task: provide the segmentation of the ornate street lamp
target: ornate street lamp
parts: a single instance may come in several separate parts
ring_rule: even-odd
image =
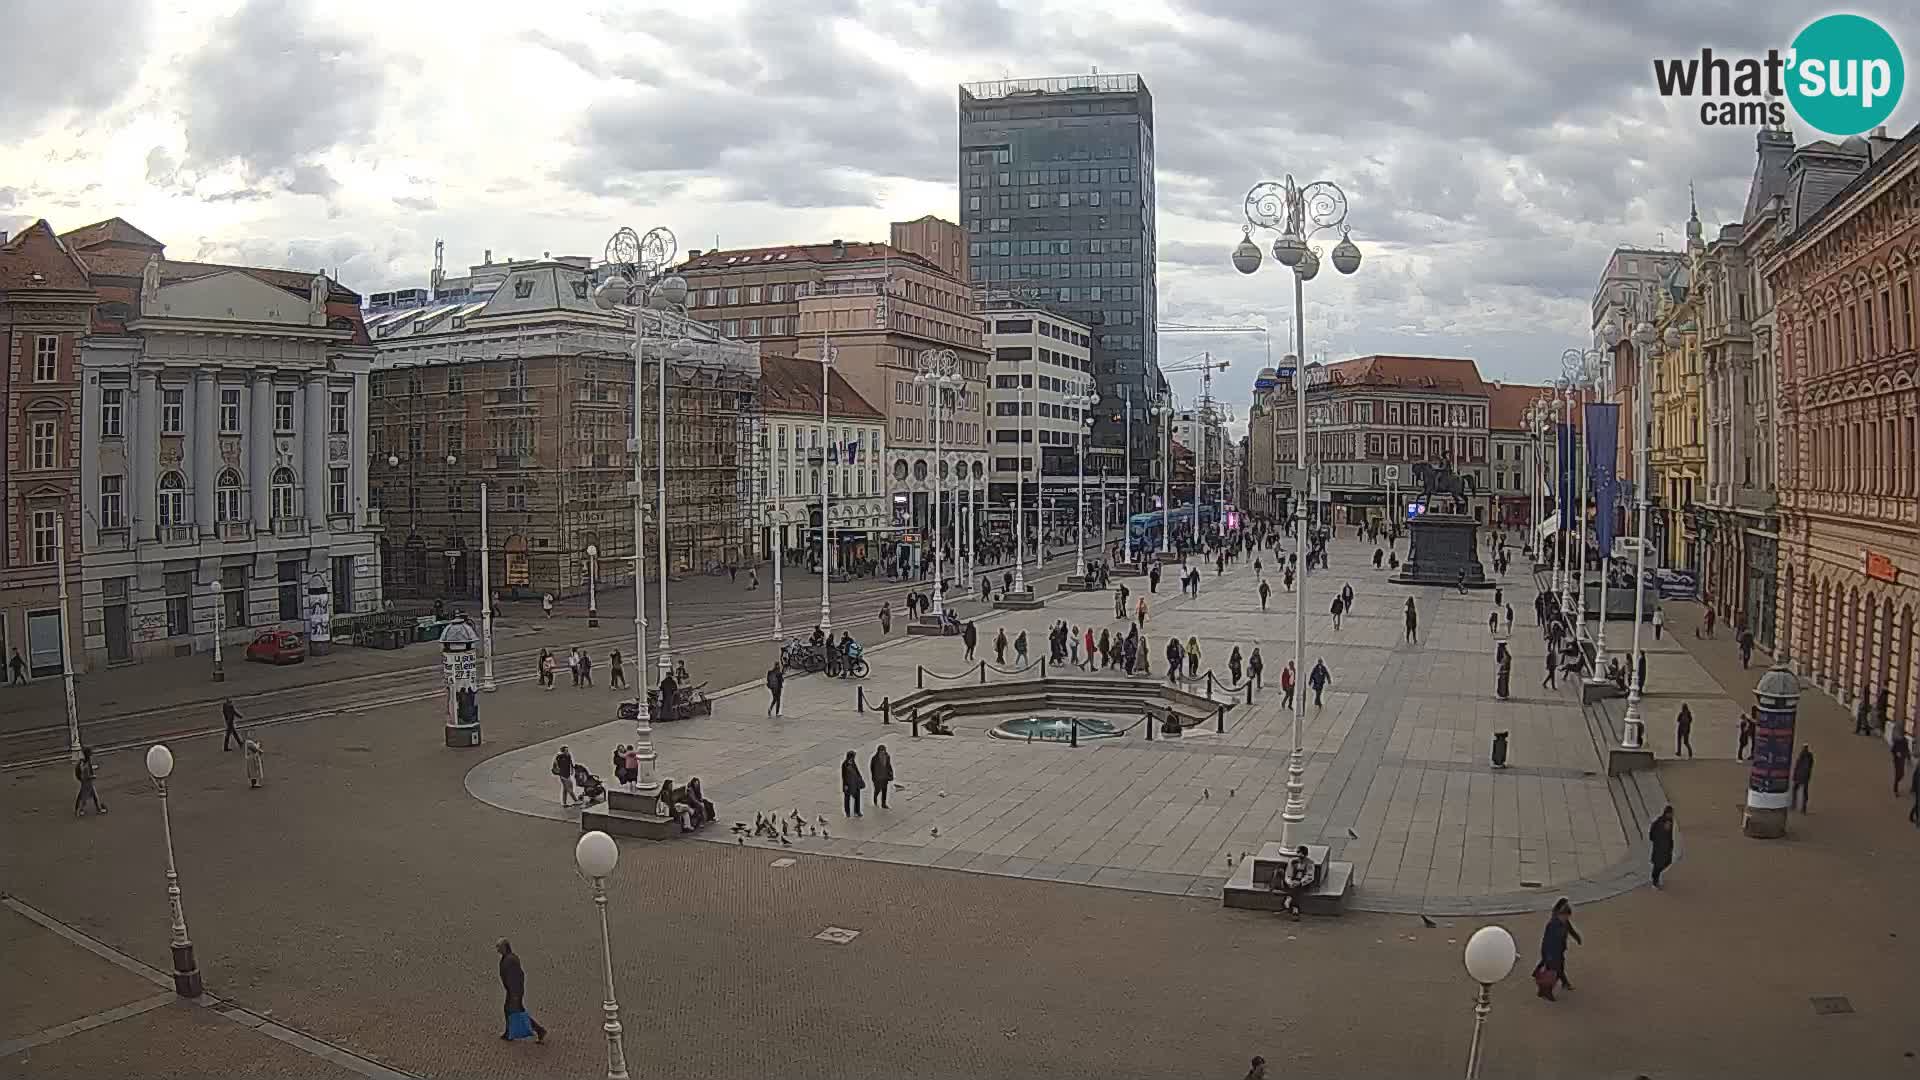
[[[933,417],[933,501],[931,545],[934,557],[934,585],[931,613],[936,620],[942,617],[944,600],[941,567],[941,554],[943,543],[942,496],[942,467],[945,463],[941,455],[940,429],[946,394],[955,392],[963,384],[957,354],[951,349],[942,348],[924,350],[917,356],[915,382],[927,386]]]
[[[203,980],[196,963],[184,916],[171,835],[167,783],[175,764],[173,755],[163,743],[149,747],[145,761],[150,777],[154,780],[160,801],[166,869],[167,894],[171,932],[170,945],[174,968],[173,976],[176,993],[181,997],[196,998],[203,993]]]
[[[590,881],[594,903],[598,909],[603,949],[605,988],[603,1029],[607,1038],[607,1080],[627,1080],[628,1074],[624,1050],[623,1032],[616,996],[607,912],[606,880],[617,865],[618,851],[614,840],[604,831],[585,832],[576,844],[576,864],[580,873]]]

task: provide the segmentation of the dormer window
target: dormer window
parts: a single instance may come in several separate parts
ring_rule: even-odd
[[[514,294],[517,299],[524,299],[530,297],[534,289],[534,280],[529,277],[523,277],[515,280],[514,285]]]

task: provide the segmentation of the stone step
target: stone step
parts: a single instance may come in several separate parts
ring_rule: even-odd
[[[581,814],[582,831],[601,830],[611,835],[656,840],[666,840],[679,834],[679,824],[670,817],[654,814],[626,812],[609,807],[583,810]]]
[[[1354,868],[1351,862],[1327,860],[1325,846],[1309,845],[1309,852],[1323,868],[1315,888],[1301,897],[1303,914],[1341,915],[1354,889]],[[1263,856],[1246,856],[1224,886],[1222,894],[1223,907],[1253,910],[1277,911],[1282,909],[1281,896],[1270,888],[1271,871],[1260,884],[1254,881],[1255,863]],[[1263,846],[1262,855],[1280,848],[1276,843]]]

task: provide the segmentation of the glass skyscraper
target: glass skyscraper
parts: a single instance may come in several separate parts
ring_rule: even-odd
[[[1034,300],[1091,326],[1094,370],[1101,399],[1088,462],[1089,475],[1104,466],[1117,477],[1123,470],[1124,412],[1131,405],[1134,475],[1150,476],[1155,442],[1149,408],[1161,382],[1155,352],[1157,322],[1152,97],[1139,75],[1093,75],[962,84],[959,89],[959,188],[972,282],[991,296]]]

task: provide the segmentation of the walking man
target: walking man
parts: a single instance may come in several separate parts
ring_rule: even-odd
[[[848,750],[841,766],[841,773],[843,792],[843,816],[861,817],[861,793],[866,785],[865,780],[860,771],[855,751]]]
[[[1316,708],[1322,707],[1322,693],[1330,682],[1330,674],[1324,663],[1324,659],[1317,659],[1315,666],[1309,676],[1309,684],[1314,694],[1314,703]]]
[[[777,717],[781,714],[781,702],[784,685],[784,672],[779,662],[775,661],[769,668],[764,681],[770,693],[770,700],[766,715]]]
[[[12,651],[9,663],[9,668],[11,675],[10,685],[18,686],[26,685],[27,681],[25,675],[25,664],[17,647]]]
[[[225,726],[223,737],[223,752],[231,750],[234,743],[244,744],[244,739],[238,731],[236,725],[236,721],[241,718],[230,697],[223,699],[222,709]]]
[[[874,802],[878,808],[888,808],[888,791],[894,775],[889,753],[884,745],[879,745],[870,761],[870,772],[874,786],[875,793]]]
[[[576,802],[572,779],[573,771],[573,761],[567,746],[563,745],[557,753],[550,770],[559,780],[562,793],[562,806],[566,807]]]
[[[1418,621],[1417,609],[1413,598],[1409,597],[1406,602],[1405,609],[1405,640],[1409,643],[1418,643],[1417,633]]]
[[[965,647],[965,659],[970,662],[974,660],[978,637],[978,633],[974,622],[970,620],[965,625],[961,636]]]
[[[1743,712],[1739,721],[1737,737],[1736,761],[1746,760],[1749,753],[1755,729],[1755,725],[1750,712]]]
[[[1295,670],[1293,661],[1288,661],[1283,670],[1280,677],[1280,683],[1283,695],[1283,710],[1292,711],[1295,689]]]
[[[1738,638],[1738,644],[1743,670],[1748,669],[1755,644],[1754,636],[1749,629],[1742,629]]]
[[[1674,812],[1672,806],[1668,804],[1654,821],[1649,831],[1652,883],[1657,889],[1662,887],[1661,876],[1673,860],[1673,846]]]
[[[1542,688],[1557,689],[1555,651],[1550,644],[1545,656],[1545,674],[1541,684]]]
[[[1331,602],[1330,607],[1334,630],[1338,631],[1341,626],[1341,619],[1344,609],[1344,601],[1340,596],[1336,595]]]
[[[1259,587],[1259,594],[1262,612],[1267,610],[1271,590],[1268,581],[1262,580]]]
[[[618,650],[612,650],[609,657],[609,676],[611,689],[625,689],[627,686],[621,654]]]
[[[91,801],[96,814],[105,814],[107,809],[98,797],[95,785],[97,770],[93,760],[91,748],[82,746],[80,760],[75,763],[74,772],[79,785],[74,806],[75,817],[83,815],[86,802]]]
[[[1893,794],[1897,797],[1900,793],[1900,785],[1906,773],[1911,754],[1911,749],[1907,736],[1901,732],[1896,732],[1893,737],[1890,749],[1893,764],[1894,776]]]
[[[1688,705],[1683,702],[1676,717],[1676,757],[1680,756],[1683,749],[1688,757],[1695,756],[1690,739],[1693,718]]]
[[[1663,613],[1659,607],[1656,607],[1653,613],[1652,620],[1652,625],[1654,634],[1656,641],[1661,640],[1664,623],[1664,618]]]
[[[997,665],[1004,667],[1006,663],[1006,651],[1008,647],[1008,639],[1003,626],[998,630],[994,644]]]
[[[1790,799],[1790,808],[1797,808],[1804,813],[1808,812],[1808,795],[1814,763],[1814,757],[1808,744],[1803,746],[1795,761],[1791,776]]]
[[[500,955],[499,972],[505,993],[503,1010],[507,1026],[499,1037],[504,1040],[512,1040],[511,1026],[514,1013],[526,1013],[524,1002],[525,975],[520,959],[513,951],[509,939],[501,938],[496,942],[496,948]],[[527,1012],[527,1017],[538,1043],[544,1043],[546,1029]]]

